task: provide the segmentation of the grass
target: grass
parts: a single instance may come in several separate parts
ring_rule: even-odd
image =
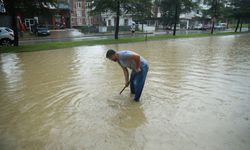
[[[117,40],[113,39],[90,40],[74,41],[60,42],[46,43],[40,44],[24,45],[16,47],[0,47],[0,52],[3,53],[12,53],[29,52],[46,50],[50,50],[57,49],[74,47],[81,46],[103,45],[112,44],[128,43],[141,42],[145,41],[145,37],[128,37],[124,38],[121,38]],[[212,35],[209,33],[189,34],[188,35],[180,34],[175,36],[169,35],[152,36],[148,36],[147,39],[148,41],[157,40],[175,39],[180,38],[202,37],[215,36],[232,35],[239,34],[243,34],[241,33],[228,32],[226,33],[216,33]]]
[[[229,24],[229,28],[231,28],[235,29],[237,25],[238,24]],[[248,24],[242,24],[242,28],[248,28]],[[240,29],[240,25],[239,23],[239,27]],[[239,29],[238,28],[238,30],[239,30]]]

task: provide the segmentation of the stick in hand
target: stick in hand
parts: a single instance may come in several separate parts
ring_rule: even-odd
[[[122,93],[125,89],[127,86],[125,84],[124,88],[120,91],[120,94],[122,94]],[[128,83],[129,85],[129,82]]]
[[[125,90],[126,86],[120,91],[120,93],[121,95],[124,90]]]

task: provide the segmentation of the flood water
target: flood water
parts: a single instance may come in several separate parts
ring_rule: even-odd
[[[85,46],[66,49],[15,54],[0,54],[0,150],[6,150],[109,150],[150,150],[154,149],[159,150],[167,149],[184,150],[249,150],[250,142],[250,34],[237,35],[156,41],[102,46]],[[128,88],[119,96],[120,91],[124,85],[124,79],[122,70],[116,63],[109,61],[104,57],[108,48],[119,49],[130,49],[142,55],[149,61],[150,67],[144,90],[139,103],[133,101]]]

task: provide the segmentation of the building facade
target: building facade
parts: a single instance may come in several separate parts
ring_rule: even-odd
[[[33,26],[37,23],[38,24],[47,26],[51,29],[60,29],[69,28],[71,27],[70,18],[70,11],[71,13],[70,4],[70,0],[57,0],[57,2],[55,5],[49,4],[45,5],[44,3],[44,7],[47,9],[47,13],[42,15],[35,15],[33,14],[24,16],[23,14],[19,13],[18,14],[18,18],[20,18],[21,23],[24,23],[27,29],[31,30],[32,26]]]
[[[91,26],[95,24],[95,18],[89,14],[90,10],[91,2],[90,2],[86,0],[71,0],[71,25],[72,27],[87,26]]]
[[[70,28],[71,26],[70,17],[71,9],[70,4],[70,0],[57,0],[57,8],[53,11],[52,18],[52,25],[56,27],[57,28]]]
[[[210,8],[208,6],[204,4],[204,0],[192,0],[192,2],[194,2],[198,3],[199,7],[195,9],[194,8],[191,12],[185,13],[180,14],[180,27],[186,29],[191,29],[195,26],[202,23],[197,19],[203,17],[202,10],[206,10]],[[160,24],[159,21],[162,16],[161,9],[161,7],[158,0],[153,0],[154,8],[154,10],[153,15],[156,20],[156,26],[158,26]],[[209,20],[211,19],[208,15],[207,18],[207,20]],[[210,22],[208,21],[204,23],[202,24],[207,24]]]
[[[116,22],[116,17],[115,13],[108,12],[106,13],[102,13],[101,16],[104,23],[103,25],[106,26],[115,26]],[[120,18],[119,21],[119,26],[131,26],[134,22],[131,15],[129,14],[123,14],[123,15],[118,18]]]

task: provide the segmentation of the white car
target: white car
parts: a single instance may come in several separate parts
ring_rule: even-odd
[[[14,34],[13,30],[7,27],[0,27],[0,46],[9,46],[13,44],[14,38]]]
[[[215,29],[221,30],[225,30],[227,25],[226,23],[219,23],[219,24],[214,26]]]
[[[202,24],[198,24],[194,26],[194,30],[201,30],[203,26]]]

